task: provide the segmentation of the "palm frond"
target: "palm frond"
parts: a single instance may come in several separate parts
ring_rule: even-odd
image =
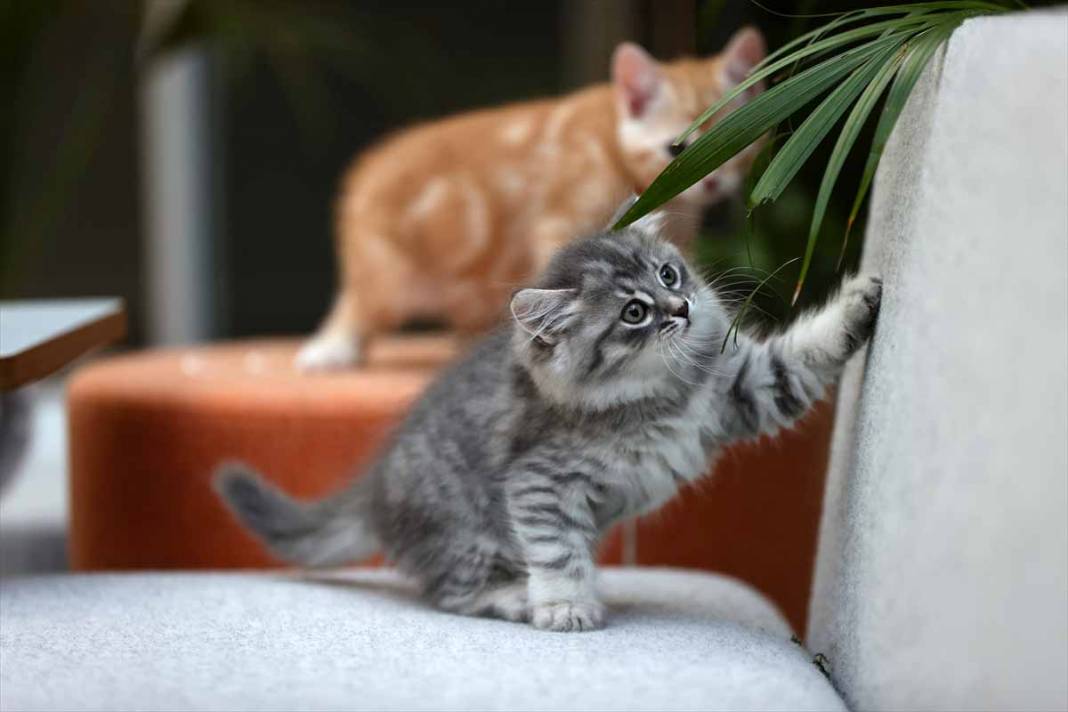
[[[614,226],[618,229],[638,219],[697,183],[782,122],[822,98],[774,156],[748,196],[750,206],[775,201],[837,124],[845,118],[827,164],[815,203],[794,294],[795,303],[807,276],[827,207],[845,161],[873,112],[880,115],[843,239],[843,254],[853,223],[866,196],[890,134],[918,78],[937,50],[967,18],[1009,11],[1012,7],[984,0],[941,0],[878,7],[844,13],[810,32],[806,32],[767,56],[744,80],[706,109],[676,141],[680,143],[727,109],[750,88],[762,81],[769,81],[788,68],[800,69],[745,104],[725,114],[678,156],[660,174]],[[875,109],[885,94],[881,112]]]
[[[898,51],[892,60],[881,65],[876,75],[863,91],[846,120],[842,130],[833,149],[820,185],[814,208],[806,247],[792,301],[796,303],[813,255],[825,212],[839,174],[845,161],[870,113],[907,55],[908,46],[904,46]]]
[[[617,228],[629,224],[677,195],[707,175],[758,139],[766,132],[831,87],[841,78],[898,40],[893,37],[885,37],[846,51],[804,71],[761,94],[740,109],[726,116],[709,131],[700,137],[667,166],[616,224]]]
[[[849,215],[841,252],[844,255],[850,232],[872,181],[880,158],[890,134],[924,68],[937,49],[952,33],[960,23],[947,23],[922,34],[908,48],[908,52],[895,76],[876,127],[868,157],[854,202]]]

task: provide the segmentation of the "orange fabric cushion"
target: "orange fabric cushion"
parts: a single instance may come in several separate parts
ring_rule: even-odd
[[[365,367],[343,373],[302,375],[291,367],[296,341],[249,341],[194,348],[143,352],[100,360],[76,372],[69,385],[71,505],[70,557],[75,570],[262,567],[277,564],[224,511],[210,486],[210,475],[221,461],[235,458],[249,463],[288,492],[303,498],[323,495],[357,474],[438,370],[459,351],[456,340],[440,336],[403,336],[374,341]],[[611,563],[669,564],[723,571],[750,581],[774,598],[798,628],[804,621],[826,461],[830,414],[824,407],[797,432],[775,442],[743,447],[730,453],[714,476],[639,524],[629,539],[615,532],[606,539],[601,559]]]

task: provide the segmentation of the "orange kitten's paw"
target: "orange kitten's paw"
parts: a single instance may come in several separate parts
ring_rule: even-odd
[[[316,372],[341,370],[355,366],[360,362],[361,354],[360,339],[352,337],[327,333],[315,336],[302,346],[295,359],[295,364],[298,370],[305,372]]]

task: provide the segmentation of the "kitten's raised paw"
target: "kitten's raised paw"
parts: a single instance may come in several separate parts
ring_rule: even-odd
[[[531,622],[534,627],[545,630],[565,632],[576,632],[596,630],[603,626],[604,616],[604,606],[597,601],[588,601],[576,602],[564,601],[534,605],[531,612]]]
[[[320,334],[307,341],[300,349],[295,359],[295,365],[298,370],[305,372],[333,371],[346,369],[359,364],[361,352],[359,339],[333,334]]]
[[[871,334],[880,307],[882,292],[882,279],[873,275],[860,275],[849,280],[843,288],[841,296],[845,304],[846,349],[850,354],[868,339]]]

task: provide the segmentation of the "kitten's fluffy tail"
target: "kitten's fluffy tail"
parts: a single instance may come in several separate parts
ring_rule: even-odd
[[[367,515],[368,497],[365,485],[360,483],[332,497],[313,503],[301,502],[288,496],[242,464],[229,463],[220,467],[212,479],[215,489],[226,505],[240,522],[261,540],[274,555],[288,562],[317,567],[343,564],[366,558],[378,551],[379,543],[370,526]]]

